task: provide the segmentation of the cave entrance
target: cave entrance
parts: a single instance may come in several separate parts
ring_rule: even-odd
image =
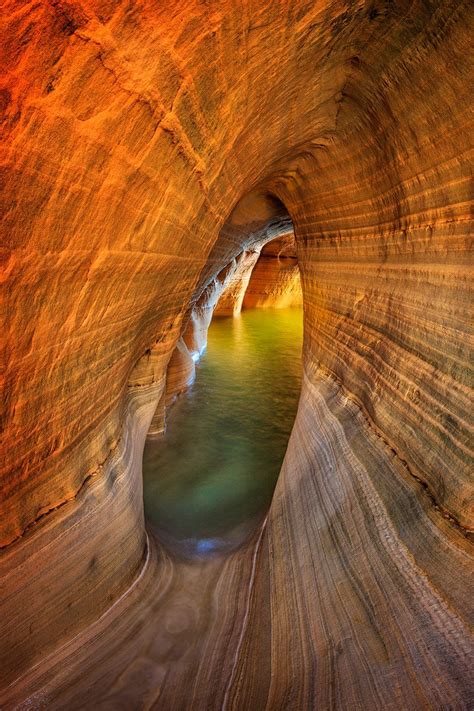
[[[167,426],[164,436],[147,440],[144,456],[144,497],[147,522],[166,546],[185,555],[202,557],[230,550],[240,545],[252,535],[268,511],[296,413],[301,383],[302,315],[300,281],[293,234],[288,232],[268,242],[256,253],[248,249],[220,272],[196,304],[196,310],[182,339],[188,356],[177,353],[169,376],[172,388],[189,365],[189,356],[195,362],[200,360],[194,381],[185,373],[188,386],[167,413]],[[168,403],[172,401],[173,393],[168,392]]]

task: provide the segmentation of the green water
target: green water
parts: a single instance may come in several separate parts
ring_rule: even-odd
[[[209,330],[207,349],[196,368],[196,379],[189,391],[180,397],[168,413],[166,434],[161,438],[147,443],[144,455],[144,489],[145,511],[148,522],[171,544],[181,546],[185,552],[200,555],[217,552],[240,543],[249,535],[268,510],[297,409],[301,378],[302,309],[260,309],[244,311],[240,317],[214,319]]]

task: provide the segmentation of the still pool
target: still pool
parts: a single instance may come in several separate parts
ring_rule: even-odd
[[[236,546],[245,539],[268,510],[296,413],[301,382],[302,309],[260,309],[244,311],[239,317],[214,319],[209,330],[207,349],[196,368],[196,378],[191,388],[176,401],[167,415],[167,430],[164,436],[147,442],[144,454],[144,500],[147,520],[165,542],[186,554],[201,555],[218,552]]]

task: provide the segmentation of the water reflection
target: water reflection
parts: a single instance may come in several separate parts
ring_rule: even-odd
[[[211,325],[207,348],[198,367],[196,380],[190,390],[179,399],[169,413],[165,437],[147,443],[144,456],[144,485],[145,511],[149,523],[157,529],[163,542],[186,555],[202,557],[212,555],[237,546],[250,534],[267,511],[286,448],[297,407],[301,375],[302,314],[300,309],[244,311],[239,318],[215,319]]]

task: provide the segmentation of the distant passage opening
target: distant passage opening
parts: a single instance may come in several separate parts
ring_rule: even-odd
[[[288,236],[267,243],[246,282],[246,294],[237,296],[242,308],[237,317],[229,306],[229,290],[238,295],[235,279],[222,289],[221,298],[213,308],[216,315],[209,328],[207,346],[199,362],[194,381],[168,411],[166,433],[160,438],[147,441],[144,456],[144,491],[145,511],[148,522],[165,544],[184,555],[199,556],[211,555],[231,549],[243,543],[256,529],[268,510],[281,466],[296,413],[301,383],[302,316],[300,283],[293,238]]]

